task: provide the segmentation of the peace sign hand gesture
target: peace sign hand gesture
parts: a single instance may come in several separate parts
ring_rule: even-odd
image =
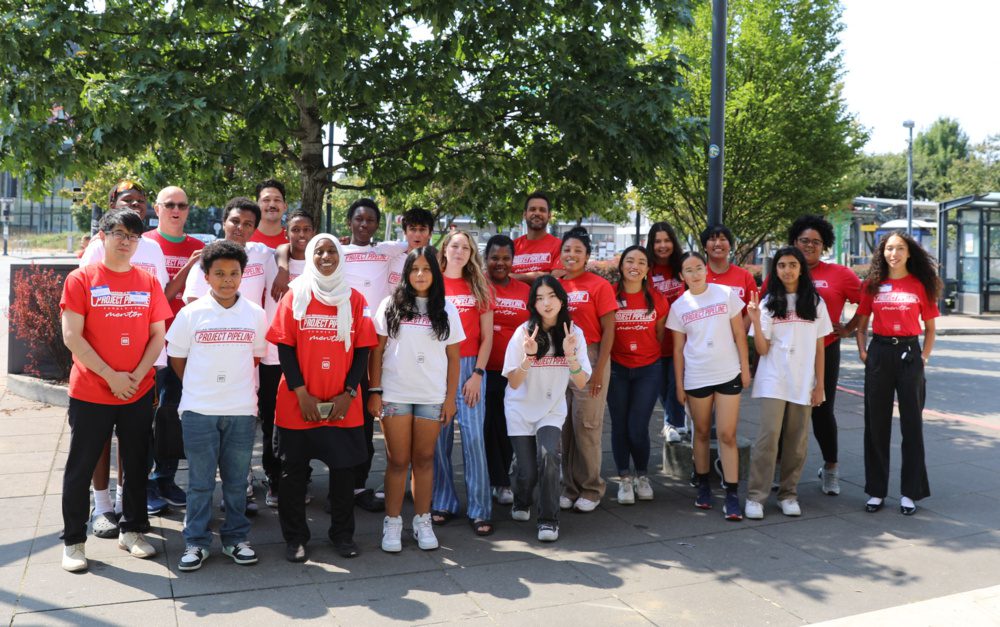
[[[751,292],[749,302],[747,305],[747,313],[753,323],[760,323],[761,317],[760,299],[757,292]]]
[[[523,349],[526,357],[533,357],[537,356],[538,346],[536,339],[539,329],[537,325],[534,330],[530,335],[526,334],[525,335],[523,343]]]
[[[563,352],[567,359],[574,357],[577,353],[578,339],[574,331],[574,326],[571,321],[568,325],[564,323],[564,328],[565,336],[563,342]]]

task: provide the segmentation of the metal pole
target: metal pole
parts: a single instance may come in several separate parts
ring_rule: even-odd
[[[903,126],[909,130],[908,156],[907,179],[907,234],[912,238],[913,232],[913,227],[912,223],[913,217],[913,133],[914,121],[908,120],[903,123]]]
[[[641,213],[639,208],[636,208],[635,231],[635,241],[634,243],[636,246],[640,245],[641,231],[640,219]]]
[[[727,0],[713,0],[713,17],[711,67],[710,144],[708,150],[709,162],[707,200],[707,219],[709,227],[723,223],[724,124],[726,95],[726,79],[725,66],[726,62],[727,10]]]

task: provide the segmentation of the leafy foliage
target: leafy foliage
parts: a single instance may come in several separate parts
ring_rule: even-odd
[[[867,136],[847,110],[841,94],[842,57],[837,50],[841,8],[836,0],[730,0],[728,23],[724,220],[739,239],[737,257],[743,259],[753,248],[805,211],[828,212],[847,202],[860,188],[848,175]],[[660,168],[655,183],[641,187],[643,202],[656,217],[665,218],[695,237],[707,224],[708,124],[710,105],[711,5],[704,3],[694,12],[695,28],[657,42],[660,49],[675,45],[688,56],[690,69],[684,74],[692,96],[677,111],[692,120],[691,141],[682,145],[683,159],[675,166],[667,164]]]
[[[685,139],[673,109],[681,95],[679,54],[669,46],[649,54],[642,41],[650,30],[669,32],[690,22],[689,0],[548,3],[517,0],[501,4],[464,0],[433,2],[374,0],[224,2],[220,1],[152,0],[142,3],[107,0],[102,9],[74,0],[29,0],[0,14],[0,167],[45,181],[56,171],[84,177],[115,158],[138,160],[192,191],[195,202],[216,201],[288,166],[295,171],[302,207],[318,215],[327,187],[393,195],[420,192],[432,183],[462,181],[462,203],[472,215],[491,216],[518,211],[513,195],[535,187],[551,188],[567,210],[586,214],[635,182],[649,179],[656,166],[673,161]],[[345,131],[334,164],[324,164],[323,126],[330,122]],[[361,178],[358,185],[330,176],[337,171]]]
[[[72,362],[71,354],[62,341],[61,328],[61,311],[59,306],[64,278],[51,268],[36,267],[14,273],[11,288],[14,294],[14,300],[8,313],[11,333],[29,347],[25,372],[35,376],[51,374],[43,371],[46,365],[54,368],[55,379],[63,380],[68,379]]]

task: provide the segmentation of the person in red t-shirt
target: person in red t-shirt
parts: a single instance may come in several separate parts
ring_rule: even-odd
[[[432,518],[439,524],[458,511],[460,505],[454,485],[451,457],[454,439],[454,423],[459,423],[461,430],[467,500],[467,514],[476,535],[485,536],[493,533],[490,481],[486,461],[483,429],[485,420],[485,368],[491,352],[493,340],[493,299],[474,240],[468,233],[455,229],[442,238],[438,261],[442,271],[446,297],[458,310],[466,338],[461,344],[458,412],[454,421],[443,426],[440,433],[435,458],[434,485],[432,504]]]
[[[857,313],[858,319],[857,343],[860,357],[865,365],[865,492],[870,496],[865,509],[872,514],[882,508],[888,491],[889,459],[894,395],[898,398],[900,420],[902,460],[900,510],[903,515],[916,513],[916,501],[930,495],[923,445],[922,418],[926,386],[924,370],[935,343],[935,318],[939,316],[937,301],[941,285],[932,259],[916,241],[904,233],[897,231],[882,240],[872,260],[870,274],[864,286]],[[871,317],[874,337],[866,349],[868,322]],[[924,346],[920,347],[921,319],[923,323]]]
[[[147,558],[157,553],[142,535],[150,528],[146,508],[146,470],[152,426],[153,365],[164,346],[165,322],[172,314],[157,279],[129,264],[143,231],[143,221],[129,209],[110,210],[101,220],[99,235],[104,244],[104,261],[74,270],[65,281],[61,302],[63,339],[73,358],[69,387],[70,448],[64,471],[62,504],[64,523],[62,537],[65,547],[61,566],[68,571],[85,570],[88,565],[84,548],[89,508],[89,484],[98,460],[113,431],[118,434],[123,470],[123,515],[119,522],[119,546],[136,557]]]
[[[658,222],[651,225],[647,238],[646,249],[653,264],[649,273],[653,290],[665,298],[671,305],[686,289],[680,270],[683,251],[673,227],[668,222]],[[685,407],[677,401],[675,374],[673,364],[673,334],[667,330],[664,335],[661,347],[661,370],[664,378],[658,395],[664,411],[663,437],[669,442],[680,442],[683,436],[688,434]]]
[[[285,187],[280,181],[269,179],[259,183],[255,188],[257,201],[261,211],[261,221],[249,241],[261,243],[270,248],[274,249],[288,242],[282,220],[287,210],[287,204],[285,200]]]
[[[489,238],[485,251],[488,277],[491,283],[495,300],[492,349],[486,367],[487,374],[484,434],[487,464],[494,495],[500,505],[511,505],[514,499],[509,474],[513,453],[512,445],[508,435],[504,405],[507,380],[502,371],[507,346],[516,328],[528,320],[529,314],[527,304],[530,289],[528,285],[512,278],[510,272],[514,255],[514,243],[505,235],[500,234]]]
[[[568,417],[562,433],[564,494],[560,497],[560,508],[587,512],[594,511],[603,496],[606,486],[601,474],[603,423],[610,375],[609,362],[615,335],[615,311],[618,307],[611,284],[602,277],[586,270],[592,244],[585,228],[577,227],[564,234],[561,260],[566,273],[560,281],[567,293],[571,319],[583,332],[587,343],[588,358],[593,367],[592,375],[584,389],[571,387],[567,393]]]
[[[620,257],[618,266],[620,279],[616,287],[618,309],[615,313],[614,343],[611,350],[611,371],[608,395],[608,405],[612,422],[612,449],[620,480],[618,503],[624,505],[634,504],[636,500],[653,500],[653,490],[647,475],[650,450],[649,421],[663,380],[660,353],[669,303],[648,284],[650,257],[642,246],[627,247]],[[634,463],[635,474],[631,469]]]
[[[181,294],[191,269],[198,265],[204,242],[185,234],[184,229],[190,208],[186,193],[181,187],[167,186],[158,193],[154,206],[158,220],[157,229],[146,232],[144,236],[159,245],[164,255],[169,282],[165,289],[172,311],[175,316],[185,304]],[[152,506],[158,498],[175,507],[186,506],[186,493],[174,482],[179,460],[158,458],[154,454],[154,464],[148,486],[147,505]],[[170,367],[157,368],[156,385],[158,402],[154,424],[162,420],[178,420],[177,409],[181,400],[182,383]],[[165,325],[168,331],[173,320]]]
[[[746,270],[730,263],[729,259],[734,243],[734,237],[730,229],[723,225],[717,225],[706,228],[700,235],[701,245],[706,254],[708,262],[707,282],[724,285],[733,289],[738,297],[745,303],[749,302],[751,293],[759,294],[759,289],[753,276]],[[749,330],[750,322],[745,305],[742,314],[744,329]]]
[[[560,239],[546,232],[551,216],[551,206],[548,198],[544,193],[537,191],[528,196],[525,203],[524,218],[528,233],[514,240],[514,255],[510,277],[530,285],[535,279],[544,274],[551,274],[559,279],[564,273],[560,261],[562,243]]]

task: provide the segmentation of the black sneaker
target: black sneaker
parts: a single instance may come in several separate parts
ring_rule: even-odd
[[[369,512],[375,513],[384,511],[385,507],[384,500],[376,498],[374,490],[366,489],[354,495],[354,499],[355,505]]]
[[[305,548],[303,545],[296,542],[291,542],[286,544],[285,556],[288,561],[296,563],[306,562],[307,558]]]
[[[695,504],[699,509],[712,509],[712,496],[710,484],[706,481],[698,485],[698,491]]]
[[[179,561],[178,570],[187,572],[196,570],[200,568],[209,555],[208,550],[199,547],[187,546],[182,556]]]
[[[727,520],[734,521],[742,521],[743,515],[739,503],[739,499],[737,493],[733,492],[727,492],[724,505],[724,515]]]
[[[242,565],[249,565],[256,564],[258,560],[257,554],[250,544],[246,542],[241,542],[235,545],[224,546],[222,550],[223,554],[232,558],[235,563]]]
[[[359,556],[359,549],[357,544],[352,541],[340,541],[338,542],[332,542],[334,550],[343,558],[353,558]]]
[[[186,492],[178,486],[172,481],[163,483],[158,481],[158,485],[160,496],[170,505],[176,507],[186,507]]]

